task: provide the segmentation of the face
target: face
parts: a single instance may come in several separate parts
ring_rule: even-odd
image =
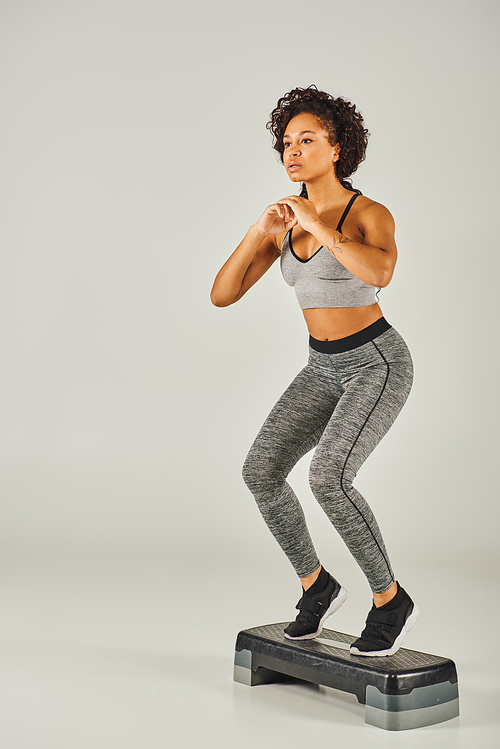
[[[288,175],[293,182],[306,182],[331,173],[335,170],[333,165],[339,158],[339,145],[332,146],[329,140],[329,135],[315,115],[307,113],[302,113],[289,120],[283,139],[284,146],[283,161]]]

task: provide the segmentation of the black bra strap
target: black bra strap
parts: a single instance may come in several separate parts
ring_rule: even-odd
[[[343,213],[337,226],[336,231],[341,232],[342,226],[347,215],[348,214],[351,207],[355,200],[361,193],[357,190],[353,196],[352,196],[345,209]]]

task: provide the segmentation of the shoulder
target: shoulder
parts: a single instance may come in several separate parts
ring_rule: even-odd
[[[376,227],[385,231],[394,232],[395,226],[394,218],[387,207],[361,194],[354,203],[353,218],[356,218],[359,227],[362,233],[366,233],[366,230],[374,229]]]

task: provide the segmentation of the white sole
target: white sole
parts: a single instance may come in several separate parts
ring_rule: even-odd
[[[338,611],[343,604],[347,599],[348,593],[345,588],[341,587],[339,592],[335,599],[332,602],[320,621],[317,631],[300,637],[292,637],[285,633],[283,634],[287,639],[296,640],[312,639],[318,636],[322,631],[323,625],[327,618]]]
[[[393,644],[391,648],[383,651],[373,651],[369,652],[365,651],[361,651],[357,648],[351,646],[350,650],[351,654],[356,655],[372,657],[379,657],[392,655],[396,653],[401,646],[406,635],[412,629],[418,618],[420,613],[419,609],[415,604],[413,610],[413,611],[406,621],[400,633]]]

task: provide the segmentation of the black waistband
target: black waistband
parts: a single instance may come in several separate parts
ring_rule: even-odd
[[[374,323],[354,334],[341,339],[328,341],[318,340],[310,336],[309,341],[310,346],[316,351],[329,354],[345,352],[363,345],[374,339],[391,328],[391,326],[383,316]]]

